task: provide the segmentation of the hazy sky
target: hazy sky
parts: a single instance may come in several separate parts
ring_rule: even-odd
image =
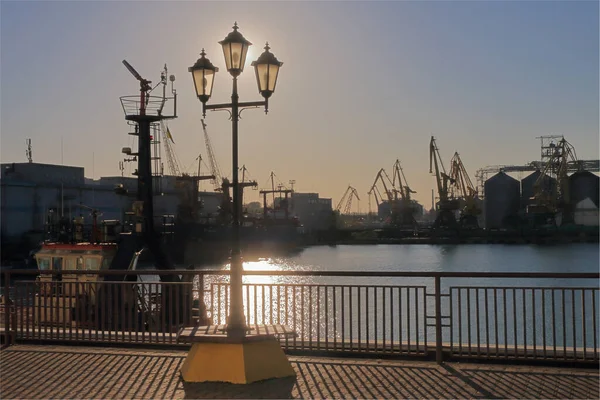
[[[316,191],[337,203],[349,183],[359,190],[363,212],[367,207],[367,193],[379,168],[390,170],[397,157],[402,162],[409,185],[418,192],[415,197],[429,207],[434,180],[429,173],[429,136],[435,135],[445,165],[458,150],[473,181],[476,169],[492,164],[520,164],[539,158],[539,135],[564,134],[574,146],[581,160],[599,157],[599,7],[597,1],[345,2],[85,2],[15,2],[1,1],[1,162],[25,162],[25,138],[32,138],[34,162],[61,163],[61,137],[65,165],[84,166],[88,177],[119,176],[120,148],[133,145],[118,97],[136,94],[139,86],[120,61],[126,59],[145,77],[156,83],[165,62],[176,79],[179,118],[169,123],[176,143],[174,147],[184,169],[192,170],[198,153],[207,157],[200,123],[201,111],[187,68],[195,62],[202,47],[220,71],[216,76],[212,102],[229,101],[232,87],[219,44],[236,20],[244,36],[253,43],[239,86],[240,101],[260,100],[251,64],[268,39],[274,54],[284,63],[268,115],[258,110],[246,110],[240,123],[240,161],[263,188],[272,170],[284,184],[294,178],[298,192]],[[206,122],[222,173],[231,174],[231,124],[225,112],[208,112]],[[258,200],[258,193],[249,191],[245,198]]]

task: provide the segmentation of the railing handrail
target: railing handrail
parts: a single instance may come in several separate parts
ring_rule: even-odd
[[[567,273],[545,272],[439,272],[393,271],[299,271],[247,270],[242,273],[248,276],[320,276],[343,277],[406,277],[445,278],[550,278],[585,279],[600,279],[600,272],[583,272]],[[158,270],[154,269],[129,271],[130,270],[107,270],[93,271],[83,270],[55,271],[49,270],[15,269],[16,270],[3,271],[2,274],[7,275],[98,275],[102,276],[109,275],[119,276],[132,275],[229,275],[229,270],[200,269],[188,270]]]

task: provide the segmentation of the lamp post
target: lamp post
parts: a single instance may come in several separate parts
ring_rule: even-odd
[[[230,284],[231,296],[229,315],[226,330],[229,338],[242,338],[246,336],[247,329],[243,306],[242,280],[243,266],[240,245],[240,200],[238,170],[238,123],[241,110],[245,108],[265,107],[265,113],[268,113],[268,100],[275,89],[279,69],[283,63],[278,61],[271,52],[267,42],[264,52],[251,64],[254,67],[259,91],[265,100],[252,102],[239,102],[239,97],[237,91],[237,78],[243,71],[249,46],[253,45],[241,35],[236,22],[233,27],[233,31],[229,33],[225,39],[219,42],[223,49],[226,67],[233,78],[233,88],[231,98],[231,103],[206,105],[212,93],[215,74],[219,70],[206,58],[206,54],[202,48],[201,57],[189,70],[192,74],[197,97],[202,103],[204,117],[207,110],[230,110],[232,125],[232,161],[233,215],[231,245]]]

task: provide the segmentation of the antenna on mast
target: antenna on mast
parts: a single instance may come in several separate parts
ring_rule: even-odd
[[[29,164],[33,162],[32,157],[32,150],[31,139],[27,137],[26,142],[27,145],[26,154]]]

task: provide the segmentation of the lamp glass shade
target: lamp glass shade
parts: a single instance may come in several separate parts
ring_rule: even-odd
[[[197,97],[204,103],[209,99],[212,93],[215,74],[218,70],[205,56],[204,48],[201,53],[201,58],[197,60],[193,66],[188,68],[188,71],[191,72],[194,81],[194,85]]]
[[[268,43],[265,47],[265,52],[262,53],[257,60],[252,63],[255,69],[258,88],[259,92],[263,95],[264,98],[269,98],[275,90],[279,70],[283,63],[278,61],[276,57],[271,52],[270,54]]]
[[[192,72],[195,85],[196,93],[198,97],[205,96],[210,98],[212,91],[215,74],[215,72],[211,70],[207,69],[197,69]]]

